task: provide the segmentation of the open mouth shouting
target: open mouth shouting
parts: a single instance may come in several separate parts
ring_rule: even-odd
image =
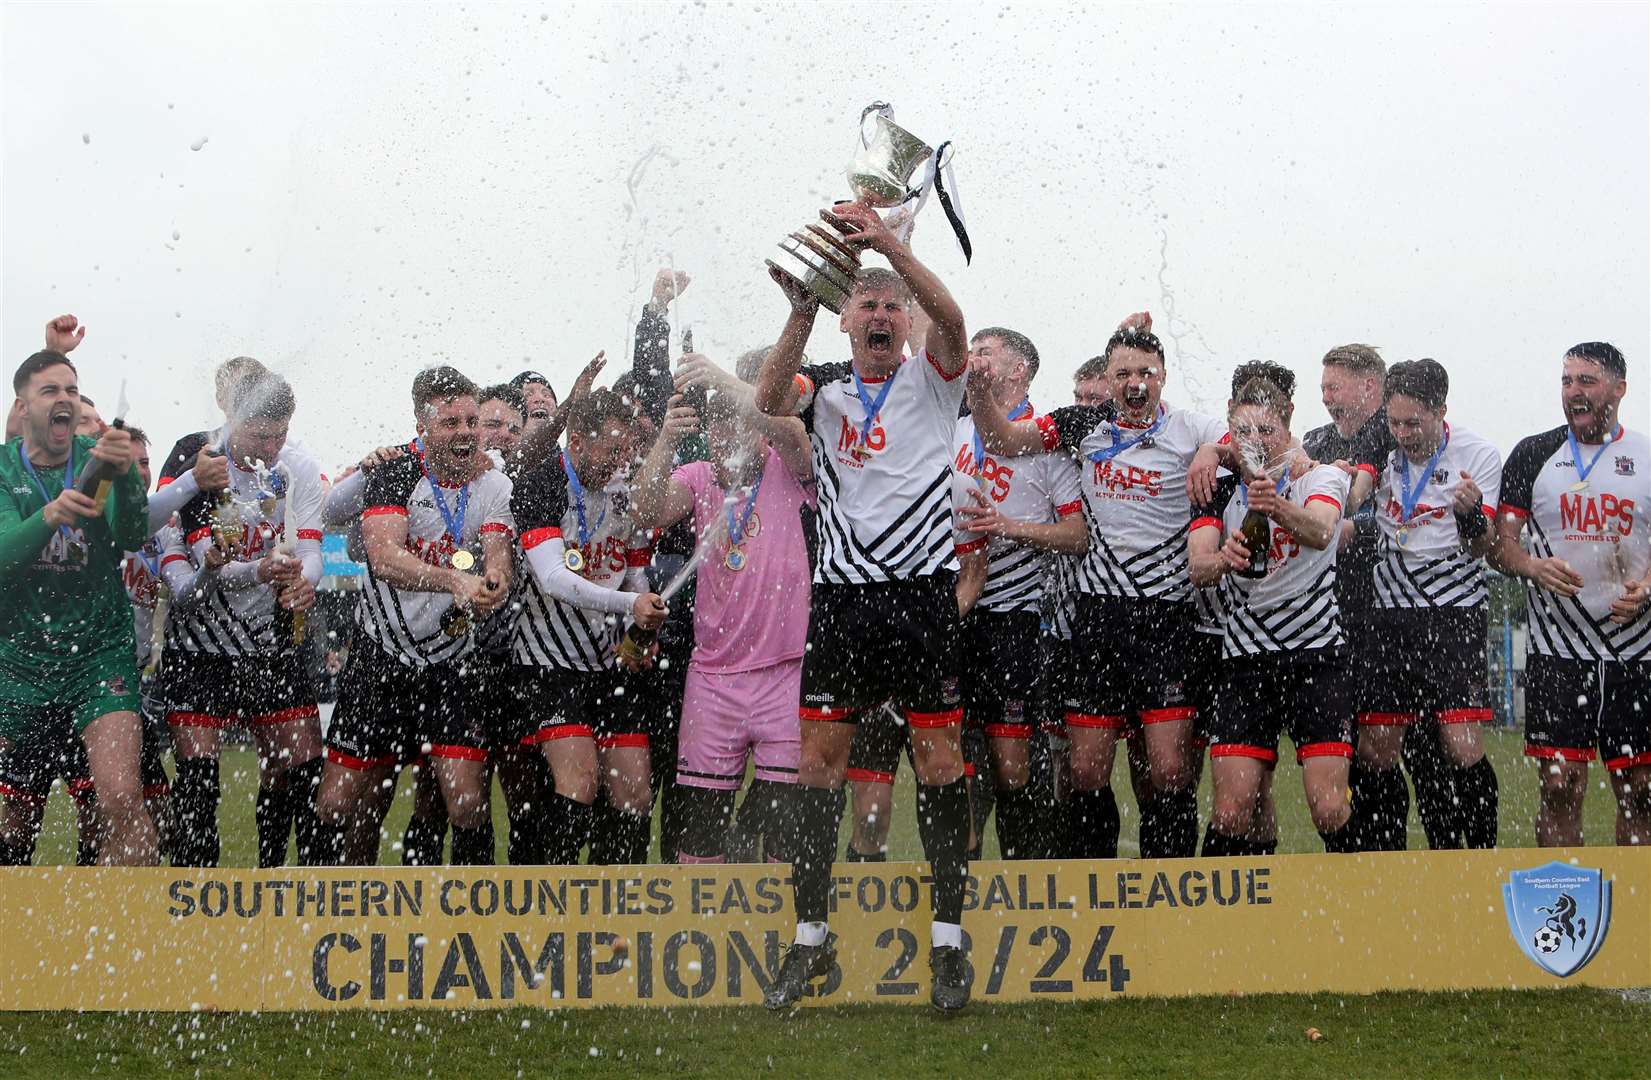
[[[76,422],[72,405],[64,403],[54,406],[49,415],[49,436],[54,443],[61,442],[67,442],[73,435]]]
[[[456,441],[448,446],[448,455],[454,461],[461,464],[466,464],[473,459],[476,447],[475,442],[465,441]]]
[[[1136,413],[1143,412],[1147,407],[1149,400],[1149,395],[1144,384],[1126,387],[1124,394],[1124,405],[1130,411]]]
[[[866,340],[868,348],[873,355],[885,357],[891,354],[895,347],[894,337],[890,329],[883,327],[868,328]]]

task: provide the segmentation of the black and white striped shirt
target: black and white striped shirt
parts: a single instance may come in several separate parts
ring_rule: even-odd
[[[801,416],[810,433],[818,494],[817,555],[814,577],[816,583],[855,584],[912,579],[958,569],[953,547],[951,480],[953,458],[952,440],[965,385],[962,371],[947,376],[926,350],[901,362],[887,397],[866,433],[866,413],[849,363],[803,367],[799,374]],[[869,394],[875,399],[885,381],[864,380]]]
[[[489,532],[513,537],[515,528],[510,506],[512,483],[501,469],[489,469],[468,484],[468,502],[459,537],[449,537],[446,521],[435,501],[417,449],[411,453],[378,466],[369,473],[364,494],[363,520],[382,515],[399,515],[407,518],[406,550],[432,566],[451,568],[453,554],[460,549],[470,552],[478,569],[483,567],[480,538]],[[464,634],[450,635],[442,626],[443,618],[455,602],[449,592],[403,590],[386,583],[373,572],[369,557],[366,589],[356,611],[359,628],[387,653],[408,666],[420,667],[462,659],[475,648],[476,635],[473,623]],[[455,515],[464,486],[440,484],[440,493],[450,513]]]
[[[1227,574],[1229,607],[1222,654],[1228,658],[1276,652],[1327,648],[1344,642],[1335,588],[1337,544],[1333,541],[1322,551],[1303,546],[1297,538],[1274,522],[1266,577],[1251,580]],[[1341,512],[1351,483],[1346,474],[1334,466],[1320,465],[1287,484],[1282,495],[1297,507],[1325,501]],[[1243,498],[1231,498],[1221,521],[1224,536],[1240,532],[1249,506]],[[1207,518],[1193,522],[1194,529],[1215,524]]]
[[[1378,533],[1378,558],[1373,577],[1377,607],[1414,609],[1479,606],[1488,598],[1482,562],[1463,547],[1453,511],[1454,491],[1466,471],[1481,490],[1484,513],[1493,521],[1502,479],[1502,458],[1493,445],[1464,428],[1444,425],[1442,447],[1433,469],[1426,477],[1420,475],[1429,462],[1408,462],[1402,449],[1393,450],[1373,495]],[[1402,502],[1407,468],[1411,487],[1422,486],[1407,520]]]
[[[1562,597],[1528,581],[1526,587],[1530,613],[1530,649],[1541,655],[1573,660],[1651,662],[1651,605],[1626,625],[1610,621],[1610,604],[1622,594],[1625,580],[1644,579],[1651,568],[1651,439],[1619,426],[1609,444],[1580,444],[1583,469],[1594,460],[1584,488],[1564,426],[1520,441],[1509,457],[1504,471],[1499,512],[1522,518],[1533,557],[1560,557],[1583,578],[1584,586],[1576,596]]]
[[[957,421],[954,443],[956,450],[954,469],[973,482],[961,489],[954,508],[959,511],[974,501],[976,492],[1007,518],[1047,525],[1083,510],[1078,468],[1068,455],[1047,453],[1001,458],[983,450],[977,462],[975,419],[966,416]],[[1044,550],[996,536],[987,542],[988,576],[977,606],[985,610],[1008,612],[1039,608],[1053,556]]]
[[[611,590],[646,591],[645,572],[651,556],[649,534],[638,530],[629,511],[628,486],[617,477],[601,490],[584,489],[584,514],[588,535],[581,541],[578,506],[570,491],[562,456],[555,456],[521,478],[512,501],[524,552],[553,539],[560,539],[568,551],[580,552],[578,574],[591,583]],[[513,658],[519,664],[591,672],[611,668],[623,624],[619,615],[577,607],[544,593],[533,573],[523,573]]]

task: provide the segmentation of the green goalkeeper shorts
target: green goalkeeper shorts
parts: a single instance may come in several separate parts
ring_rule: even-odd
[[[25,671],[18,671],[15,664],[0,661],[0,739],[14,741],[53,711],[70,716],[77,735],[101,716],[120,711],[138,712],[141,708],[140,679],[131,651],[120,648],[77,658],[71,663],[50,662]]]

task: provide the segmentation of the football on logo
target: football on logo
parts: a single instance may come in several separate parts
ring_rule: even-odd
[[[1545,954],[1550,954],[1558,951],[1561,946],[1563,939],[1559,932],[1549,927],[1542,927],[1533,938],[1533,943],[1536,949]]]
[[[1539,968],[1563,979],[1581,971],[1599,952],[1605,942],[1611,914],[1611,883],[1598,868],[1585,868],[1554,862],[1545,866],[1513,872],[1502,887],[1505,912],[1514,942]]]

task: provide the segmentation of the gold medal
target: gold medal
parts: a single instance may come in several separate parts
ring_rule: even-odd
[[[1401,527],[1397,535],[1397,541],[1400,547],[1407,547],[1410,533],[1408,529]]]
[[[467,550],[459,549],[453,552],[450,561],[453,568],[463,572],[469,571],[474,566],[476,561],[474,555]]]
[[[585,560],[581,551],[573,546],[565,549],[565,564],[569,570],[578,573],[582,571],[585,565]]]
[[[1590,482],[1586,480],[1578,480],[1569,486],[1569,491],[1575,493],[1587,490],[1590,486]]]
[[[731,547],[727,553],[724,561],[727,569],[733,572],[742,571],[748,564],[748,556],[742,547]]]

